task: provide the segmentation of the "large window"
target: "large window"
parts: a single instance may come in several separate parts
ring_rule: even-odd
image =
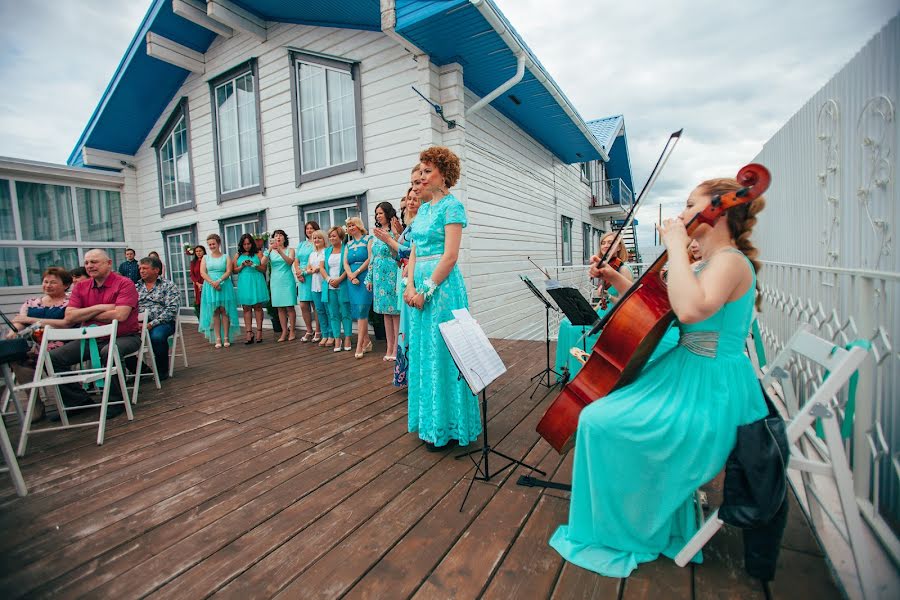
[[[266,223],[266,216],[264,210],[260,212],[242,216],[221,220],[220,225],[222,231],[223,243],[223,247],[222,251],[230,256],[237,252],[238,242],[243,233],[260,234],[265,231]]]
[[[316,221],[325,233],[331,227],[337,225],[345,225],[347,219],[351,217],[362,217],[365,224],[365,195],[351,197],[333,200],[306,205],[300,207],[300,231],[304,231],[304,224],[309,221]]]
[[[161,214],[193,208],[194,202],[190,149],[188,99],[183,97],[152,145],[156,152],[160,193]]]
[[[59,266],[71,269],[82,264],[84,253],[91,248],[105,248],[116,265],[123,260],[125,247],[120,192],[113,189],[90,188],[29,181],[15,181],[0,178],[0,287],[40,285],[42,272],[49,266]]]
[[[253,59],[210,81],[212,100],[217,184],[219,201],[263,192],[263,187],[260,120],[258,86],[257,60]]]
[[[358,64],[297,51],[291,51],[292,102],[294,110],[296,184],[363,168],[361,122],[360,81]]]
[[[573,219],[563,216],[561,218],[562,261],[562,265],[572,265],[572,241]]]
[[[197,235],[196,226],[162,232],[167,260],[166,276],[176,284],[180,294],[180,306],[185,307],[193,307],[194,299],[193,287],[190,277],[190,264],[193,257],[186,254],[184,248],[185,244],[196,245]]]

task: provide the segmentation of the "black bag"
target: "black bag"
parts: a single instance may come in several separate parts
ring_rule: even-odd
[[[767,581],[773,579],[781,541],[786,523],[788,506],[786,469],[789,458],[789,448],[785,424],[764,390],[763,394],[768,410],[768,416],[738,428],[736,444],[726,463],[723,499],[718,515],[725,523],[744,529],[745,569],[751,576]]]
[[[26,339],[19,337],[9,339],[0,339],[0,363],[7,363],[20,361],[25,359],[29,348]]]

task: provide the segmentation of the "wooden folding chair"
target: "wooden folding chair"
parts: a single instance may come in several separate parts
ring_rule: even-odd
[[[107,410],[110,404],[123,404],[129,421],[134,419],[127,393],[127,389],[120,357],[116,345],[116,337],[118,322],[114,320],[110,325],[61,329],[45,326],[33,382],[18,385],[17,390],[28,390],[29,394],[25,417],[22,426],[17,455],[23,457],[27,444],[28,436],[32,434],[98,425],[97,445],[102,445],[104,440]],[[56,373],[49,355],[48,344],[55,341],[69,342],[74,341],[83,341],[86,345],[104,338],[109,338],[109,348],[105,365],[98,367],[92,366]],[[76,407],[65,407],[58,386],[66,384],[76,384],[80,385],[102,381],[102,391],[100,403]],[[38,391],[42,388],[51,389],[61,420],[60,426],[31,429],[31,420],[38,397]],[[68,411],[95,407],[100,407],[99,420],[82,423],[70,424],[67,415]],[[113,376],[117,377],[124,400],[109,403],[110,388]]]
[[[140,345],[136,351],[121,357],[123,361],[129,358],[135,358],[137,362],[136,370],[134,374],[126,373],[125,376],[126,381],[133,380],[131,400],[132,404],[136,405],[138,401],[138,396],[141,379],[143,377],[152,377],[157,389],[161,388],[159,377],[157,370],[155,358],[149,336],[149,330],[147,326],[147,316],[146,311],[140,313],[138,318],[141,324]],[[150,373],[142,373],[145,366],[150,369]],[[149,359],[145,365],[145,357]]]
[[[174,373],[176,354],[178,354],[179,343],[181,349],[180,354],[183,358],[184,366],[188,368],[188,360],[182,327],[180,312],[176,314],[175,331],[170,338],[169,371],[169,377],[172,377]]]
[[[842,535],[851,548],[864,597],[875,598],[875,589],[867,589],[874,581],[871,571],[871,564],[863,537],[863,527],[854,492],[853,479],[837,420],[839,404],[838,394],[867,357],[867,351],[858,347],[847,350],[814,335],[809,325],[803,325],[791,338],[786,346],[769,366],[762,380],[763,386],[767,389],[774,384],[779,384],[785,395],[785,402],[790,420],[787,432],[792,457],[787,467],[801,472],[812,510],[814,504],[827,513],[827,508],[822,504],[812,475],[825,475],[834,479],[840,499],[845,525]],[[797,358],[818,365],[829,373],[801,408],[796,398],[788,369]],[[676,557],[675,562],[683,567],[692,559],[723,525],[716,509]],[[825,443],[805,443],[815,437],[814,424],[817,419],[821,421],[825,434]],[[833,523],[839,521],[828,513]]]

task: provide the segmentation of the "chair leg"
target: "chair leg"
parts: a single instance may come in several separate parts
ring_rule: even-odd
[[[6,463],[15,487],[17,495],[22,497],[27,495],[27,488],[17,462],[4,422],[0,419],[0,447],[4,459]]]
[[[120,387],[123,391],[123,405],[125,409],[128,421],[132,421],[134,417],[132,408],[127,396],[126,379],[124,375],[124,368],[122,364],[121,358],[117,350],[116,351],[113,357],[113,361],[115,369],[115,373],[118,379]]]
[[[691,560],[720,529],[724,523],[718,516],[718,508],[706,521],[676,556],[675,561],[679,567],[685,567]]]

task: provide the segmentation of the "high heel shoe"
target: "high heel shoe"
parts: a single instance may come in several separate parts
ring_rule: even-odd
[[[263,341],[262,334],[262,330],[259,330],[256,334],[255,339],[256,337],[255,342],[258,343],[262,343]]]
[[[249,345],[254,343],[254,336],[253,332],[248,332],[248,336],[245,340],[244,345]]]
[[[313,338],[313,334],[308,332],[307,333],[303,335],[300,339],[301,343],[306,343],[311,341],[318,341],[314,339]],[[295,338],[293,337],[288,338],[292,340]]]
[[[219,341],[217,341],[214,347],[217,349],[221,349],[222,347],[222,343]]]
[[[358,359],[360,359],[364,357],[364,352],[356,352],[355,354],[355,358]]]
[[[363,349],[364,354],[373,350],[373,342],[370,340],[367,344]]]
[[[226,348],[230,347],[231,345],[230,341],[225,341],[223,345],[224,345],[225,349]]]

